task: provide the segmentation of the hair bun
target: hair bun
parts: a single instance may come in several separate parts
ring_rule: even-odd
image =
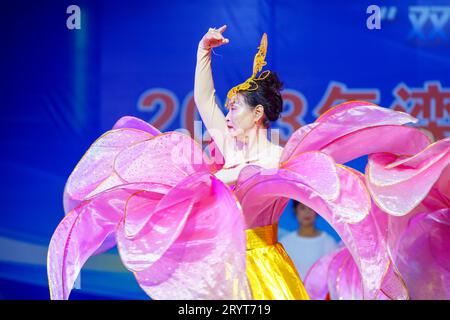
[[[263,82],[265,82],[266,86],[278,91],[281,91],[283,88],[283,84],[280,80],[276,72],[270,72],[270,74],[265,78]]]
[[[264,123],[265,127],[269,127],[270,122],[278,120],[283,110],[283,103],[281,91],[283,87],[283,84],[280,80],[276,72],[270,71],[269,75],[265,78],[261,80],[256,80],[258,86],[256,90],[250,90],[241,92],[244,95],[245,99],[249,106],[254,107],[260,104],[264,107]]]

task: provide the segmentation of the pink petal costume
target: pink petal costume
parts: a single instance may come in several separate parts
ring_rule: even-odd
[[[448,208],[432,212],[419,214],[409,221],[408,226],[399,238],[399,246],[395,256],[396,273],[386,275],[383,281],[378,299],[404,299],[425,300],[429,299],[436,300],[450,300],[449,242],[450,226],[450,213]],[[312,300],[324,300],[329,292],[331,299],[340,300],[359,300],[364,298],[362,292],[361,275],[348,249],[343,247],[319,259],[311,268],[305,278],[305,287]],[[399,288],[397,278],[400,277],[400,286]]]
[[[48,276],[52,299],[68,299],[75,280],[83,265],[90,256],[117,245],[123,263],[135,276],[140,286],[152,299],[295,299],[308,297],[295,268],[276,237],[277,221],[290,198],[301,201],[323,216],[340,235],[362,276],[360,296],[365,299],[386,298],[406,298],[407,293],[391,261],[409,254],[409,247],[389,253],[390,243],[399,244],[397,240],[390,237],[390,227],[401,228],[390,220],[393,214],[406,214],[395,210],[402,201],[405,206],[429,194],[421,189],[405,195],[395,183],[410,183],[419,176],[421,185],[431,185],[438,193],[426,205],[433,206],[448,205],[448,170],[443,169],[443,158],[425,150],[423,159],[413,158],[410,164],[381,155],[417,154],[430,144],[423,132],[402,125],[416,120],[410,116],[365,102],[355,101],[341,104],[326,113],[315,122],[296,131],[285,145],[278,169],[267,169],[254,165],[245,166],[233,190],[214,176],[218,169],[190,137],[176,132],[159,133],[157,129],[133,117],[122,118],[113,129],[97,139],[80,161],[67,181],[64,197],[66,216],[57,228],[51,240],[48,255]],[[369,180],[358,172],[341,164],[364,154],[370,154]],[[444,255],[445,232],[433,244],[434,260],[441,266],[448,267],[448,256]],[[408,165],[416,169],[394,178],[385,170],[401,170]],[[441,171],[441,179],[422,177],[423,170]],[[396,202],[390,202],[384,188],[391,188]],[[404,273],[413,278],[417,275],[406,267]],[[376,206],[370,195],[378,202],[388,215]],[[413,239],[424,235],[414,229]],[[391,167],[382,167],[389,159]],[[387,134],[392,139],[379,139]]]
[[[381,294],[380,298],[443,299],[450,299],[450,197],[450,181],[449,176],[450,164],[450,137],[428,145],[418,152],[410,154],[376,153],[371,155],[366,170],[366,182],[373,199],[377,204],[378,217],[377,222],[384,239],[384,245],[391,261],[380,287]],[[323,293],[329,290],[333,299],[362,299],[361,273],[355,268],[355,261],[347,249],[343,248],[324,257],[311,268],[305,280],[305,285],[313,299],[322,299]]]
[[[424,151],[423,156],[404,162],[404,155],[416,155],[430,144],[428,140],[420,130],[402,125],[416,121],[412,116],[359,101],[342,103],[326,113],[315,122],[296,131],[286,144],[277,167],[270,169],[250,164],[240,171],[236,184],[231,188],[215,176],[219,168],[190,137],[176,132],[161,133],[149,124],[132,117],[123,117],[112,129],[96,140],[80,161],[67,181],[64,197],[66,216],[57,228],[50,242],[48,257],[48,276],[52,299],[68,299],[78,273],[89,257],[117,245],[122,262],[135,276],[140,286],[152,299],[309,299],[308,295],[292,262],[277,239],[277,223],[290,198],[302,202],[323,216],[337,231],[348,249],[335,257],[353,257],[352,275],[360,274],[360,291],[344,294],[369,299],[407,297],[407,292],[394,262],[410,249],[402,247],[392,231],[404,229],[404,224],[392,219],[393,215],[404,215],[415,208],[433,185],[433,198],[426,204],[431,208],[442,202],[441,194],[448,195],[446,158],[439,157],[442,147],[436,152]],[[219,132],[226,131],[224,117],[216,102],[211,70],[210,46],[202,40],[198,48],[194,95],[196,104],[206,126],[212,129],[219,123]],[[265,63],[268,36],[264,35],[254,60],[252,77],[229,91],[228,98],[240,91],[251,90],[271,71],[260,72]],[[367,177],[342,164],[365,154],[370,154]],[[438,262],[446,261],[440,241],[433,246]],[[348,277],[341,283],[346,290],[353,282]],[[403,192],[402,184],[410,186],[414,192]],[[423,235],[418,228],[410,242]],[[415,273],[408,269],[405,273],[414,279]],[[444,183],[437,178],[443,170]]]
[[[384,228],[387,235],[387,247],[397,270],[401,275],[408,289],[411,299],[450,299],[450,244],[449,240],[450,206],[450,138],[445,138],[429,145],[419,152],[407,155],[397,154],[374,154],[370,156],[366,171],[367,185],[374,200],[382,210],[388,214]]]

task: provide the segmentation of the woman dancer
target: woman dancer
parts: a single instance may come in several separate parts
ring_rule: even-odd
[[[265,63],[267,39],[264,35],[254,62],[253,75],[246,81],[229,91],[227,104],[230,109],[226,119],[215,104],[208,50],[215,45],[229,42],[222,36],[224,28],[210,30],[200,42],[195,87],[195,98],[202,117],[218,148],[225,157],[225,166],[220,170],[191,138],[177,132],[162,133],[147,123],[132,117],[121,118],[112,129],[96,140],[77,165],[67,181],[64,196],[66,217],[58,226],[51,240],[48,257],[48,275],[52,299],[67,299],[81,267],[90,256],[117,245],[124,265],[132,272],[145,292],[154,299],[308,299],[307,294],[292,263],[276,237],[277,223],[290,198],[298,200],[322,215],[338,232],[356,262],[362,276],[364,299],[378,298],[389,261],[383,234],[377,224],[376,210],[365,185],[363,175],[341,164],[365,154],[385,152],[392,154],[415,154],[430,144],[425,135],[418,130],[402,125],[416,121],[413,117],[365,102],[348,102],[337,106],[309,125],[301,128],[292,135],[283,149],[271,143],[262,132],[270,120],[276,120],[281,110],[280,84],[274,73],[265,71],[258,75]],[[388,133],[396,139],[378,139]]]
[[[264,33],[258,52],[255,57],[252,76],[243,83],[231,89],[227,96],[227,106],[229,110],[225,118],[216,101],[211,68],[211,49],[225,44],[230,41],[222,36],[226,29],[226,24],[218,29],[210,28],[200,41],[198,48],[194,95],[196,104],[207,129],[214,140],[216,146],[224,156],[225,164],[223,168],[214,175],[229,185],[234,185],[242,168],[251,163],[267,169],[278,168],[283,148],[270,142],[267,137],[267,132],[270,122],[278,119],[283,107],[281,92],[282,84],[275,73],[268,70],[264,71],[257,78],[257,73],[266,65],[265,58],[267,50],[267,37]],[[252,293],[254,299],[309,299],[293,263],[282,246],[277,239],[277,228],[276,221],[272,221],[268,211],[268,217],[260,217],[258,222],[252,223],[246,222],[247,249],[246,270]]]

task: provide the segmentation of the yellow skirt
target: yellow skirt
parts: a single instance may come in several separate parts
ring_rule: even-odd
[[[309,297],[294,265],[281,243],[279,243],[277,237],[278,226],[276,222],[275,224],[246,230],[247,245],[246,248],[246,265],[247,275],[254,300],[309,300]]]

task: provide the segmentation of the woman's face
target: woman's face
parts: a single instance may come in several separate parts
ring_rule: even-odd
[[[241,94],[237,93],[229,100],[228,105],[229,111],[226,116],[226,120],[229,131],[234,137],[243,137],[247,134],[249,130],[253,129],[256,125],[256,119],[255,114],[252,108],[246,103],[244,98]]]

